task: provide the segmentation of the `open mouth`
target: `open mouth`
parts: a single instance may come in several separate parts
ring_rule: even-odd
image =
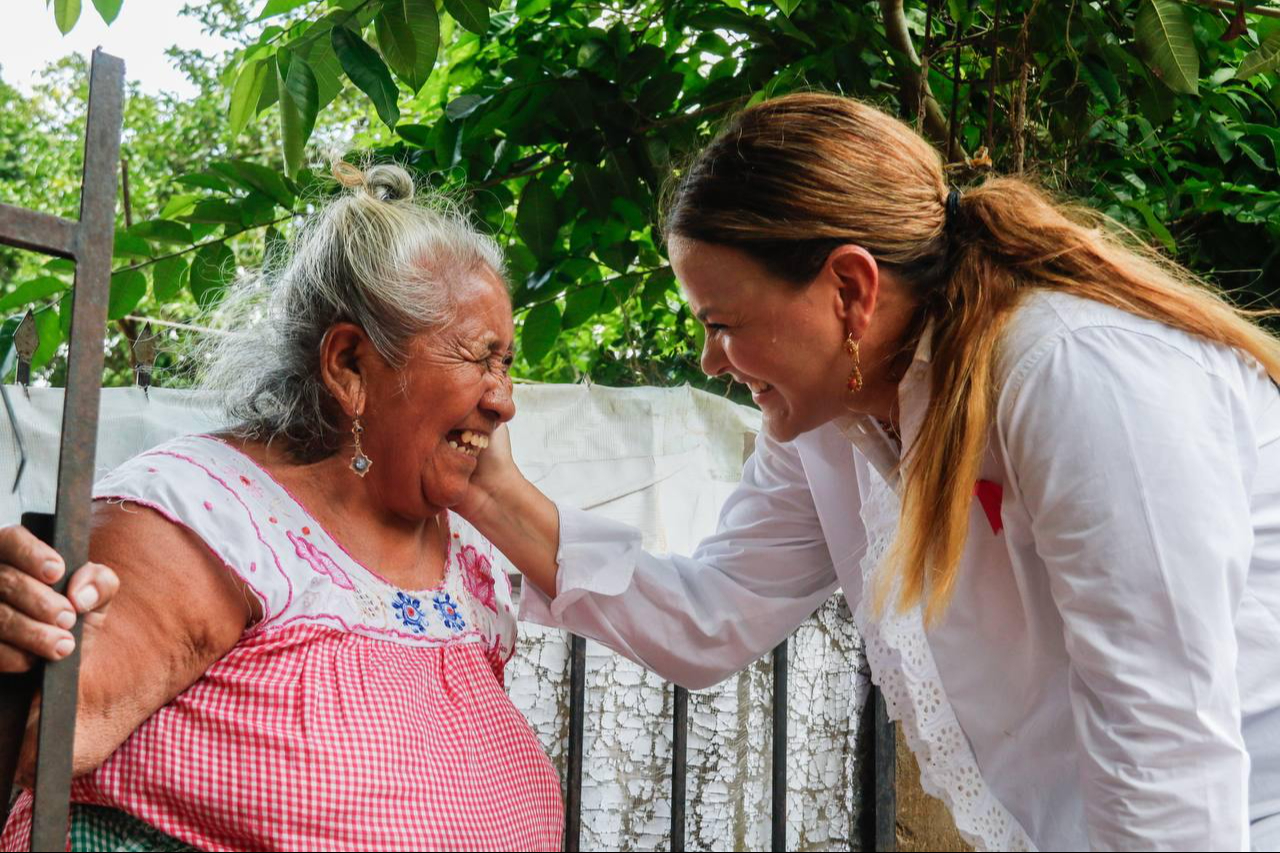
[[[752,393],[753,397],[760,397],[772,390],[773,386],[767,383],[755,381],[749,381],[745,383]]]
[[[489,446],[489,437],[484,433],[468,430],[450,432],[447,437],[450,447],[461,452],[473,457],[477,457],[485,449]]]

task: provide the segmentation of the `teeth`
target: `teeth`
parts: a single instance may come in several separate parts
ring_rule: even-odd
[[[472,440],[475,435],[470,431],[464,431],[462,435],[462,441],[467,444],[473,444]]]

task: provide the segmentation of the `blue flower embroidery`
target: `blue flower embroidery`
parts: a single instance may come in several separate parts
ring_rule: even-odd
[[[444,622],[445,627],[456,632],[465,628],[466,624],[459,609],[448,593],[434,595],[433,601],[434,606]]]
[[[423,622],[423,615],[420,600],[409,596],[402,592],[396,592],[396,598],[391,605],[401,619],[404,625],[418,634],[425,633],[426,627]]]

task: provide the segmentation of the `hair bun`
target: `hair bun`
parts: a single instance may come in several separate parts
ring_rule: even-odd
[[[414,182],[408,171],[401,166],[393,164],[378,164],[363,170],[350,163],[341,160],[334,163],[331,170],[334,177],[342,186],[353,189],[358,193],[366,193],[379,200],[391,202],[412,200],[415,192]]]

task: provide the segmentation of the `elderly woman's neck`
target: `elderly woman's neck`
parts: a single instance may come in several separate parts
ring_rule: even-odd
[[[378,481],[371,475],[361,478],[351,469],[349,456],[340,453],[312,462],[300,463],[281,444],[247,441],[237,446],[274,478],[312,519],[340,546],[360,563],[405,589],[422,589],[436,585],[442,579],[447,548],[447,520],[444,510],[415,516],[396,511],[379,499]]]

